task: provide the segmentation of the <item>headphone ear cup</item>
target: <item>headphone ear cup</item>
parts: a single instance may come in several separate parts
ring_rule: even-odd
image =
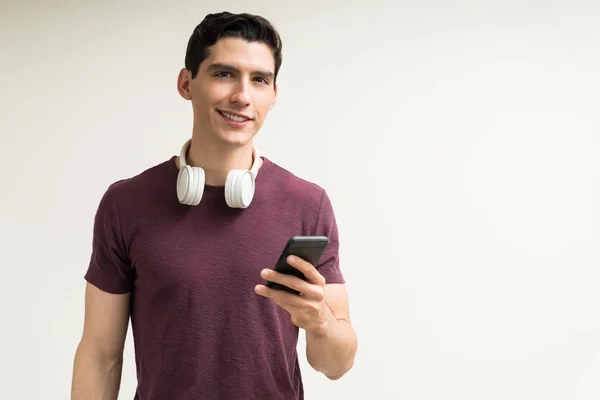
[[[252,201],[255,190],[255,181],[253,173],[248,170],[233,170],[228,173],[225,185],[225,199],[228,206],[232,208],[247,208]]]
[[[201,168],[184,165],[179,171],[177,182],[177,193],[180,203],[194,206],[199,204],[203,194],[205,179],[205,171]]]

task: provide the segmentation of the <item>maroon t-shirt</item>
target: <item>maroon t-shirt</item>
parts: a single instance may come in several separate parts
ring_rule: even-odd
[[[265,281],[259,276],[262,268],[273,268],[288,239],[298,235],[325,235],[331,240],[317,267],[328,283],[345,283],[338,262],[338,233],[333,209],[326,192],[315,184],[301,179],[265,158],[257,176],[255,197],[248,209],[232,209],[226,205],[223,186],[206,186],[201,203],[196,206],[180,205],[176,193],[177,168],[174,156],[134,177],[113,183],[101,199],[95,219],[93,234],[93,251],[85,279],[102,290],[112,293],[131,293],[131,316],[138,384],[134,399],[145,400],[184,399],[262,399],[303,399],[303,388],[297,353],[298,328],[291,322],[289,314],[272,301],[255,293],[254,286]]]

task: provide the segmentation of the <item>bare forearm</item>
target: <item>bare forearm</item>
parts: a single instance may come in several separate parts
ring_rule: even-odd
[[[357,347],[357,339],[352,327],[349,322],[342,319],[336,319],[330,311],[329,323],[326,330],[320,333],[310,332],[306,332],[307,348],[307,359],[309,363],[314,369],[323,373],[330,379],[338,379],[346,373],[353,365]]]
[[[95,356],[84,349],[79,348],[75,356],[71,396],[71,400],[117,400],[120,385],[122,369],[122,358],[103,358]]]

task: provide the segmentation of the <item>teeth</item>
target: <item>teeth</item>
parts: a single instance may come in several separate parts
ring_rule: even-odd
[[[245,122],[247,119],[243,117],[238,116],[221,111],[222,114],[228,118],[234,121],[239,122]]]

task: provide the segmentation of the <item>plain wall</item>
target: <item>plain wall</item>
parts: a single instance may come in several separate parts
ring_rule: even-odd
[[[84,274],[90,257],[93,217],[101,196],[111,182],[134,175],[178,153],[192,129],[191,106],[176,92],[176,77],[183,63],[188,36],[209,11],[256,12],[270,19],[279,30],[285,45],[278,100],[256,142],[262,153],[292,172],[327,189],[335,206],[341,237],[341,265],[348,282],[352,319],[360,341],[355,367],[340,381],[329,381],[306,364],[303,334],[299,346],[307,399],[514,400],[597,400],[600,396],[600,95],[600,6],[598,1],[439,2],[427,1],[344,1],[268,2],[211,2],[107,1],[3,2],[0,11],[0,71],[1,262],[0,399],[62,399],[69,398],[73,358],[83,327]],[[136,381],[131,335],[127,341],[120,399],[133,398]]]

